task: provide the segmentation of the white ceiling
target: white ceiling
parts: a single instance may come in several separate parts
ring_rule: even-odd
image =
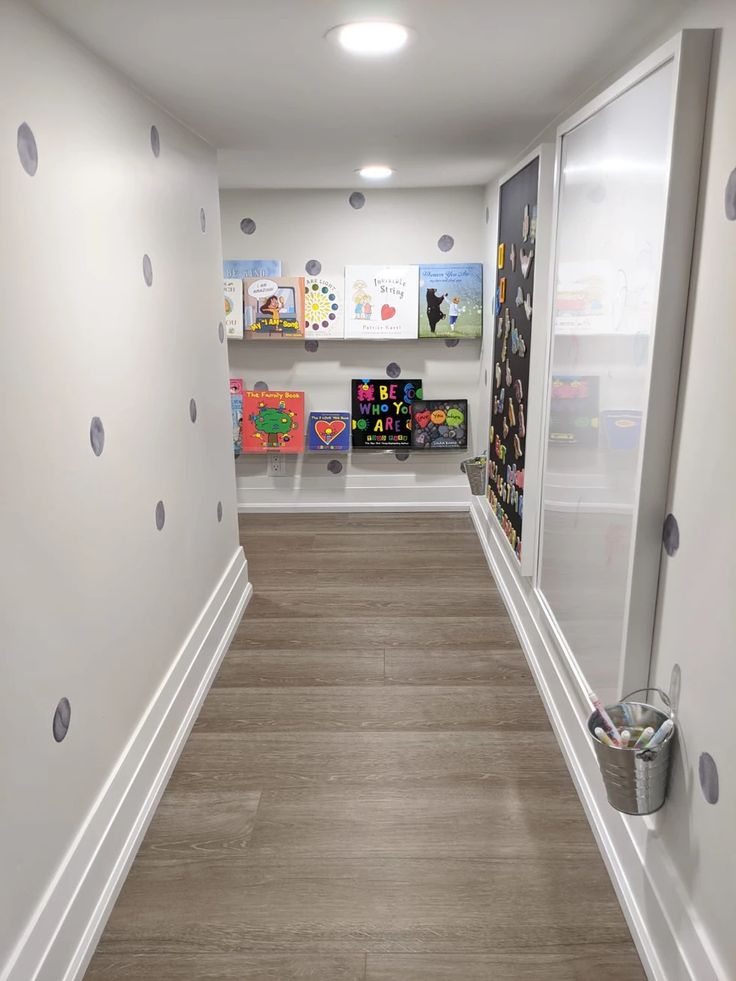
[[[482,183],[500,171],[585,89],[616,69],[688,5],[688,0],[259,0],[32,0],[36,6],[130,78],[149,95],[220,150],[221,183],[225,187],[358,187],[363,183],[353,171],[365,162],[385,162],[397,169],[387,186],[432,186]],[[395,19],[416,29],[416,41],[400,54],[381,60],[351,58],[322,37],[329,28],[350,19]]]

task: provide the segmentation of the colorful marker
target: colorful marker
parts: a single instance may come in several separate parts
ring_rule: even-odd
[[[616,727],[600,701],[595,694],[591,691],[588,697],[594,707],[598,712],[604,725],[615,744],[620,744],[620,735]]]
[[[644,745],[649,743],[654,734],[654,729],[650,726],[644,729],[639,736],[634,745],[635,749],[644,747]]]
[[[671,719],[667,719],[662,724],[646,745],[646,749],[651,749],[655,748],[661,744],[667,736],[674,728],[674,723]]]
[[[614,747],[614,743],[605,731],[600,727],[595,727],[594,733],[597,739],[604,744],[611,747]]]
[[[621,733],[621,748],[627,748],[631,737],[629,730],[623,730]]]

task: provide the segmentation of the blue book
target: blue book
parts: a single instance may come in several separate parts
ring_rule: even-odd
[[[341,453],[348,452],[350,447],[350,414],[339,412],[330,413],[320,412],[312,412],[309,416],[308,431],[308,451],[328,451]]]
[[[281,276],[281,260],[269,259],[226,259],[223,263],[223,269],[224,279],[267,278]]]

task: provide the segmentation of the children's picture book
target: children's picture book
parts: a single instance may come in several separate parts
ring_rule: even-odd
[[[304,335],[304,277],[279,277],[277,278],[245,278],[244,283],[244,337],[249,339],[294,338],[301,339]]]
[[[308,451],[328,451],[341,453],[348,452],[350,447],[350,414],[339,412],[332,413],[312,412],[309,416],[307,444]]]
[[[412,429],[411,406],[414,401],[422,398],[422,381],[418,379],[352,379],[352,449],[384,449],[409,448]]]
[[[224,279],[268,278],[280,277],[282,269],[281,260],[269,259],[227,259],[223,261]]]
[[[243,281],[239,279],[224,279],[224,306],[226,335],[228,339],[235,339],[242,340],[243,336]]]
[[[244,453],[280,452],[299,453],[303,450],[304,440],[304,392],[245,391],[243,395],[243,406],[242,445]]]
[[[481,263],[422,264],[419,268],[419,338],[480,338],[482,334],[483,294],[483,268]]]
[[[344,338],[344,329],[343,283],[340,278],[329,276],[305,277],[305,339],[317,339]]]
[[[236,456],[242,452],[242,433],[243,411],[243,384],[242,379],[230,378],[230,393],[232,424],[233,442],[233,448]]]
[[[414,265],[390,266],[354,265],[345,267],[345,339],[415,339],[417,335],[417,314],[416,301],[419,279],[419,267]]]
[[[411,407],[412,420],[411,439],[411,448],[426,450],[455,449],[467,449],[468,441],[468,401],[463,399],[451,399],[447,400],[415,400]]]

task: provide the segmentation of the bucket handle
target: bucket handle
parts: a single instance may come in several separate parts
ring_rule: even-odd
[[[662,689],[655,687],[646,687],[634,690],[621,698],[619,702],[626,702],[634,695],[642,693],[647,693],[652,691],[657,692],[667,708],[671,720],[675,721],[675,714],[669,697]]]

